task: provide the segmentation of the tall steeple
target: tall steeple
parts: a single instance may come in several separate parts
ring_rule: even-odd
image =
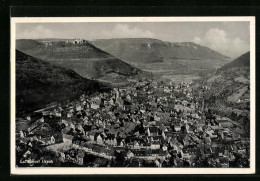
[[[118,85],[116,92],[116,99],[117,101],[120,97],[120,94],[119,87]]]

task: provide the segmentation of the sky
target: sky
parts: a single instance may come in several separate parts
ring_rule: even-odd
[[[212,49],[230,57],[235,58],[250,50],[250,26],[249,22],[131,22],[124,22],[120,23],[116,22],[80,22],[75,23],[16,23],[16,39],[30,39],[53,38],[67,38],[65,39],[82,38],[87,40],[116,38],[152,38],[170,42],[194,42],[203,46],[206,46]]]

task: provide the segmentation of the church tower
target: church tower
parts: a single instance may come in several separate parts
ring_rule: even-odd
[[[116,91],[116,102],[120,97],[120,96],[119,85]]]

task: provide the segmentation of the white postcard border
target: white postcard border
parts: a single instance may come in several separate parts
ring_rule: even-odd
[[[254,174],[255,172],[255,16],[232,16],[226,17],[222,16],[220,17],[15,17],[11,18],[11,49],[10,53],[11,81],[11,97],[10,134],[10,158],[11,174],[16,175],[76,175],[89,174],[93,175],[100,174]],[[246,21],[250,21],[250,168],[120,168],[93,168],[85,167],[87,168],[75,167],[52,167],[30,168],[18,168],[15,164],[15,124],[15,57],[16,23],[61,23],[91,22],[220,22],[223,21],[227,22]]]

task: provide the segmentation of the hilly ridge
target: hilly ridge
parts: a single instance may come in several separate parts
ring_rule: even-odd
[[[91,41],[92,44],[101,49],[129,63],[139,62],[140,63],[146,63],[163,62],[167,59],[193,59],[197,60],[202,59],[227,59],[228,57],[208,48],[208,47],[201,46],[192,42],[188,42],[176,43],[167,42],[155,39],[143,38],[126,38],[124,39],[102,39]]]
[[[140,71],[140,70],[105,52],[94,46],[90,43],[86,42],[79,44],[66,43],[66,41],[50,41],[47,43],[42,41],[32,40],[25,40],[21,39],[16,41],[17,49],[27,54],[35,57],[45,61],[51,62],[57,65],[74,70],[76,72],[80,75],[84,77],[91,78],[91,77],[98,78],[105,76],[109,73],[113,73],[126,76],[137,75]]]
[[[211,100],[214,100],[219,97],[220,98],[227,102],[236,104],[237,103],[245,102],[249,101],[250,79],[250,52],[248,52],[244,54],[235,59],[231,62],[223,66],[213,73],[204,78],[200,79],[201,86],[208,86],[208,90],[204,91],[209,95],[213,95],[215,98]],[[243,93],[240,92],[243,90]]]
[[[248,53],[245,53],[237,58],[233,61],[225,65],[218,70],[222,70],[220,71],[226,70],[232,68],[245,67],[249,67],[250,65],[250,52],[246,52]]]
[[[194,91],[196,92],[196,96],[201,98],[205,100],[205,105],[215,111],[219,114],[236,120],[240,120],[242,125],[243,125],[249,130],[248,124],[250,119],[249,115],[250,111],[250,52],[248,52],[235,59],[230,63],[223,66],[213,73],[207,77],[199,80],[194,84]]]
[[[92,79],[93,78],[102,81],[114,84],[128,82],[128,80],[138,79],[145,76],[146,72],[151,72],[158,77],[163,76],[176,81],[176,75],[187,75],[187,80],[197,77],[203,76],[215,70],[230,61],[227,57],[206,47],[201,46],[191,42],[175,43],[167,42],[156,39],[144,38],[126,38],[124,39],[106,39],[91,41],[87,41],[78,44],[74,44],[72,39],[49,39],[27,40],[17,40],[17,49],[27,54],[66,68],[72,69],[81,76]]]
[[[24,110],[29,111],[35,110],[42,107],[46,104],[50,103],[54,101],[64,101],[76,98],[82,94],[91,94],[97,92],[104,91],[103,86],[99,83],[95,81],[89,80],[82,77],[75,72],[71,70],[61,67],[52,64],[33,57],[16,50],[16,104],[18,114],[23,112]]]

